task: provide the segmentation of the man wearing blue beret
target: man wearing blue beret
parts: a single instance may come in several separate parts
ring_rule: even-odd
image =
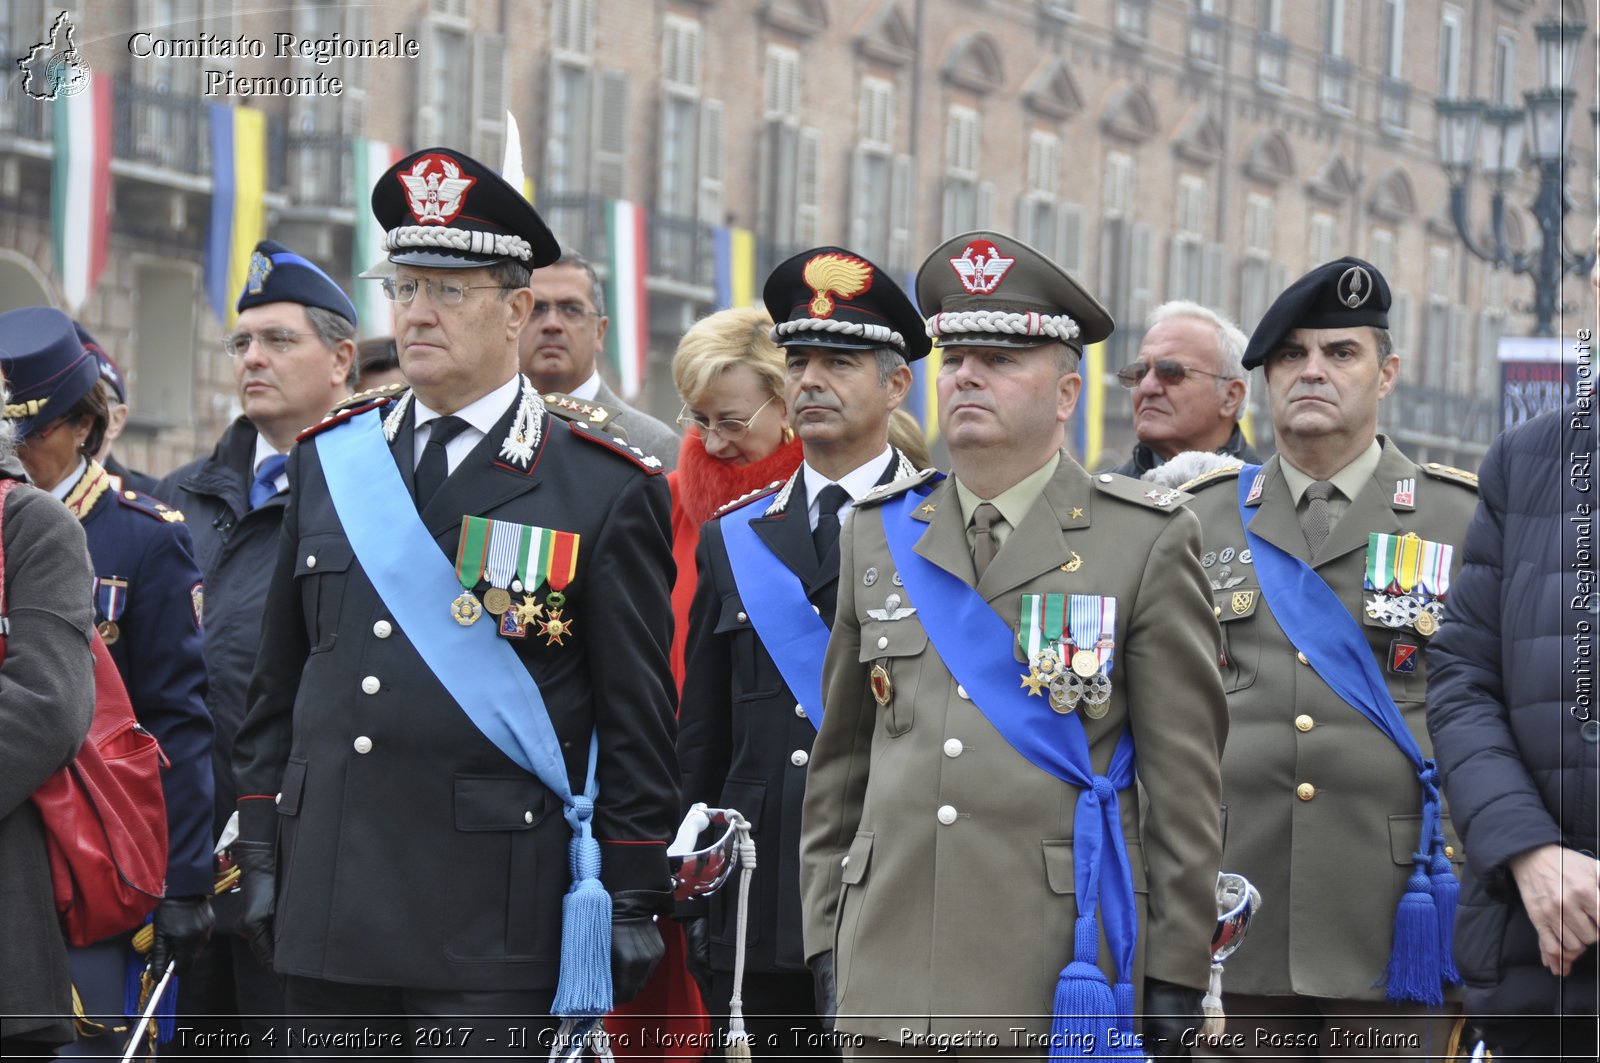
[[[1455,1006],[1446,1000],[1457,979],[1449,947],[1461,846],[1443,810],[1423,713],[1429,668],[1423,654],[1443,615],[1476,499],[1476,477],[1438,464],[1418,465],[1378,431],[1380,404],[1399,380],[1400,359],[1389,331],[1390,292],[1385,278],[1372,264],[1349,256],[1319,266],[1287,288],[1268,310],[1249,342],[1242,365],[1264,369],[1278,455],[1265,463],[1209,473],[1185,485],[1203,529],[1205,566],[1223,636],[1220,666],[1228,699],[1230,734],[1223,761],[1224,866],[1251,879],[1265,900],[1246,945],[1227,965],[1229,1030],[1221,1055],[1418,1057],[1444,1055]]]
[[[207,702],[216,725],[214,838],[223,833],[237,803],[230,751],[246,707],[246,688],[261,636],[261,615],[288,498],[287,453],[299,431],[319,421],[336,403],[348,397],[354,378],[356,310],[347,295],[316,265],[278,242],[262,241],[253,251],[247,284],[238,297],[238,320],[221,344],[234,373],[242,414],[224,432],[211,453],[171,473],[155,491],[188,513],[207,590],[204,650],[211,683]],[[217,897],[218,932],[202,957],[203,974],[180,985],[180,1011],[197,1032],[224,1032],[237,1014],[253,1052],[274,1054],[268,1017],[283,1012],[281,985],[238,935],[240,898],[236,890]]]

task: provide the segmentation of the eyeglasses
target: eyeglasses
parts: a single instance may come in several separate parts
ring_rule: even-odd
[[[296,340],[312,335],[312,333],[296,332],[280,328],[269,328],[258,333],[242,332],[223,337],[221,342],[224,350],[229,356],[244,358],[253,342],[259,342],[262,346],[278,353],[286,353]]]
[[[772,396],[765,402],[746,420],[724,419],[713,423],[690,412],[686,403],[675,420],[683,428],[696,427],[703,433],[715,432],[727,440],[736,440],[744,436],[756,418],[777,396]]]
[[[576,324],[591,316],[599,316],[597,312],[578,302],[564,302],[552,303],[537,301],[533,306],[531,321],[536,322],[542,321],[546,314],[554,310],[560,319],[570,324]]]
[[[441,306],[456,306],[463,302],[469,290],[480,288],[511,290],[511,286],[497,285],[467,285],[452,281],[436,281],[432,278],[384,277],[381,282],[385,297],[396,304],[411,304],[419,290],[425,287],[430,300]]]
[[[1150,364],[1136,362],[1118,369],[1115,375],[1124,388],[1132,389],[1137,387],[1148,372],[1153,370],[1158,381],[1163,385],[1174,386],[1183,382],[1189,374],[1199,374],[1219,379],[1232,379],[1224,375],[1185,365],[1179,362],[1170,360],[1163,360]]]

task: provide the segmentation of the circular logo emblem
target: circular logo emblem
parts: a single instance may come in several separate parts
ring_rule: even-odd
[[[1339,301],[1348,309],[1354,309],[1363,305],[1371,296],[1374,286],[1370,274],[1361,266],[1351,266],[1340,277],[1336,290]]]
[[[47,98],[54,99],[59,95],[75,96],[87,88],[90,80],[90,70],[77,51],[55,54],[46,65]]]

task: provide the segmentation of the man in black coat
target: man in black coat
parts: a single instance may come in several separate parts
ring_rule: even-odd
[[[295,1030],[351,1045],[379,1036],[390,1054],[549,1053],[550,1011],[599,1013],[637,993],[663,948],[651,917],[671,910],[666,848],[678,815],[670,645],[669,494],[656,462],[582,425],[554,418],[517,368],[516,338],[533,307],[527,271],[558,256],[556,241],[522,195],[479,162],[447,148],[416,151],[379,178],[371,198],[396,270],[382,282],[397,308],[396,337],[410,393],[350,407],[302,436],[290,459],[291,494],[263,620],[263,640],[235,750],[247,930],[281,975]],[[525,1035],[491,1031],[465,1017],[515,1014]],[[592,921],[564,926],[564,906]]]
[[[1591,683],[1600,598],[1595,579],[1595,417],[1592,398],[1511,429],[1493,443],[1480,470],[1481,503],[1466,537],[1463,562],[1439,633],[1428,649],[1427,721],[1446,794],[1467,857],[1454,938],[1456,960],[1466,985],[1465,1005],[1496,1058],[1596,1058],[1597,940],[1600,936],[1600,823],[1595,802],[1600,789],[1600,732]]]
[[[234,738],[246,711],[246,690],[261,638],[262,617],[288,495],[286,457],[298,431],[321,420],[335,404],[348,397],[354,377],[356,311],[350,299],[320,268],[280,244],[263,240],[255,250],[251,279],[237,300],[238,320],[223,344],[230,354],[243,414],[225,430],[211,454],[173,471],[153,492],[186,513],[206,587],[204,651],[209,682],[207,704],[214,721],[215,824],[212,840],[222,836],[237,804],[231,758]],[[283,1012],[280,982],[238,935],[239,893],[233,890],[216,898],[218,926],[194,976],[180,982],[179,1011],[194,1032],[245,1032],[251,1052],[275,1055],[268,1017]],[[175,1051],[204,1041],[198,1037],[185,1037]]]
[[[907,362],[925,356],[930,347],[920,315],[892,279],[868,261],[842,248],[825,247],[803,252],[775,268],[763,291],[776,342],[786,349],[786,398],[806,459],[788,480],[729,507],[704,527],[697,552],[699,576],[691,609],[679,748],[685,801],[734,808],[751,820],[759,859],[749,911],[742,997],[757,1057],[836,1054],[822,1035],[802,942],[798,854],[801,808],[811,744],[821,717],[821,657],[834,613],[839,573],[839,525],[856,501],[878,486],[916,473],[915,467],[887,442],[890,416],[905,398],[912,379]],[[738,908],[735,890],[727,887],[709,903],[686,909],[693,958],[710,971],[711,1008],[724,1032],[733,984]],[[787,639],[771,624],[798,619],[811,639]]]

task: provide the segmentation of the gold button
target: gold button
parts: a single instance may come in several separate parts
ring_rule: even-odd
[[[1297,651],[1296,658],[1301,665],[1309,665],[1309,661],[1303,652]]]
[[[1447,845],[1444,850],[1444,853],[1447,858],[1453,858],[1455,854],[1453,846]]]
[[[1295,722],[1295,727],[1302,732],[1308,732],[1314,728],[1314,721],[1309,715],[1301,714],[1296,717]]]
[[[1302,783],[1296,789],[1296,793],[1298,798],[1303,801],[1311,801],[1315,796],[1315,787],[1309,783]]]

